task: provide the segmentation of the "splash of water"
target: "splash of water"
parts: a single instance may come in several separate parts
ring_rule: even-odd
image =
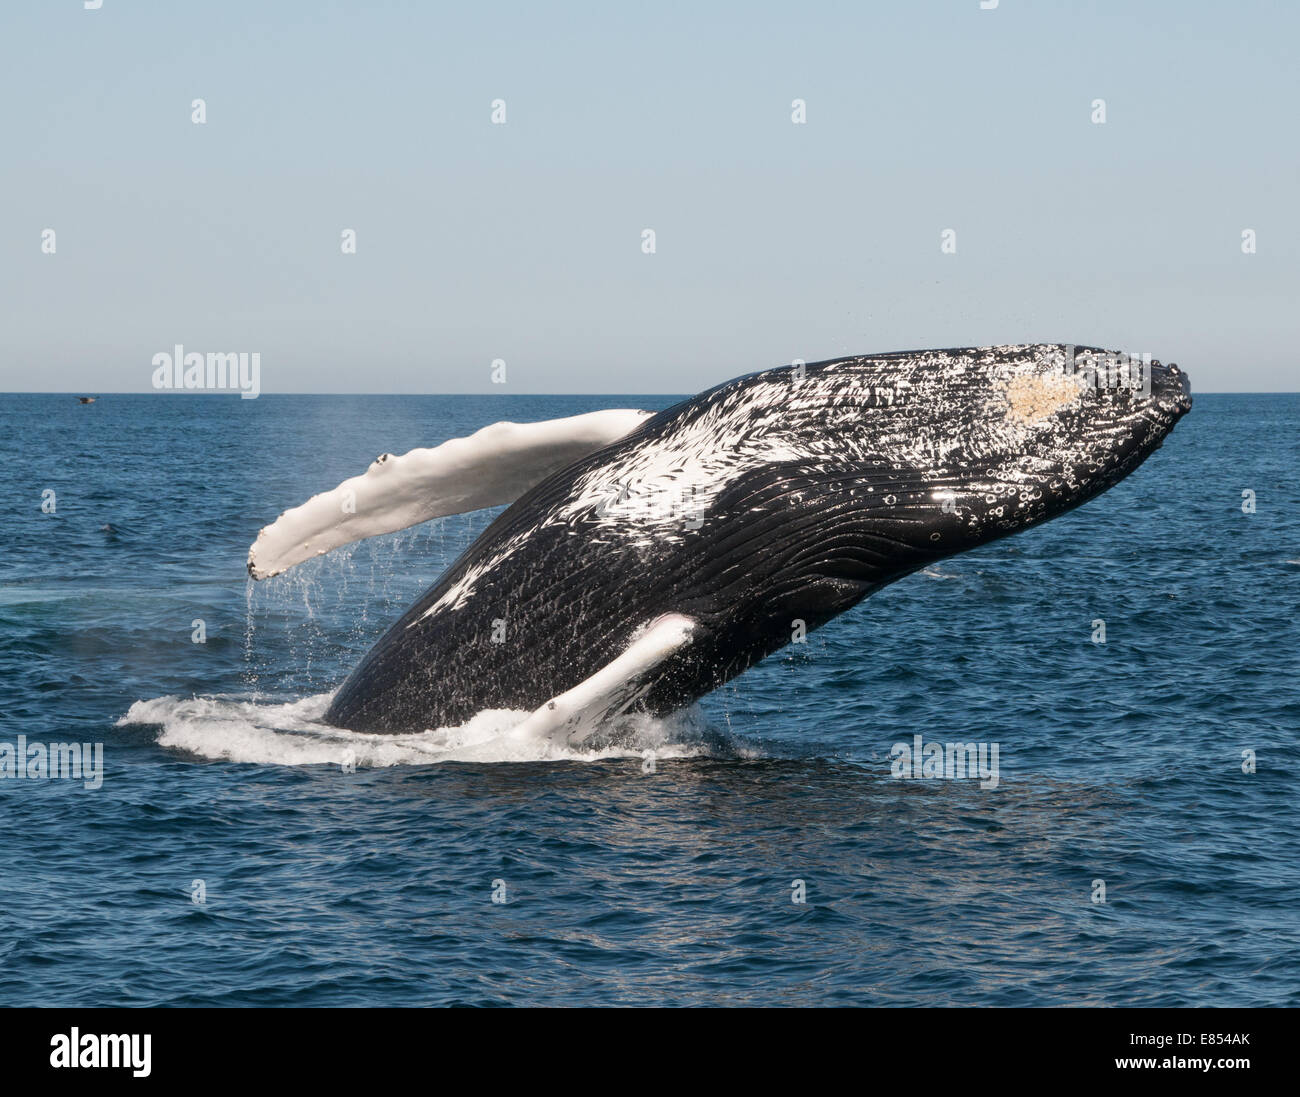
[[[224,695],[184,698],[169,696],[134,703],[116,726],[137,725],[160,726],[159,746],[204,758],[256,764],[379,767],[455,762],[593,761],[631,757],[666,759],[751,755],[748,747],[707,727],[697,709],[661,719],[642,716],[627,717],[591,745],[580,748],[557,743],[543,736],[522,737],[515,731],[529,714],[518,710],[484,710],[460,726],[400,736],[363,734],[321,722],[332,695],[325,693],[283,703],[271,703],[248,696]]]

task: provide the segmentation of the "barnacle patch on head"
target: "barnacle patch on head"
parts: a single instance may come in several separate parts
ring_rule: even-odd
[[[1005,419],[1010,423],[1017,425],[1028,425],[1078,401],[1083,389],[1077,376],[1063,373],[1019,373],[994,389],[1006,402]]]

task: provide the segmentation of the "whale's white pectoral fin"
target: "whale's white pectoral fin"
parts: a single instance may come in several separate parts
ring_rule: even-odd
[[[436,447],[416,449],[401,456],[383,454],[364,472],[288,511],[260,531],[248,554],[248,571],[256,579],[268,578],[313,557],[358,540],[403,529],[436,517],[510,503],[549,475],[627,435],[653,414],[645,410],[612,409],[531,424],[502,422],[490,425],[467,437],[450,440]]]
[[[547,737],[556,742],[576,746],[586,739],[606,720],[624,713],[648,687],[647,676],[669,656],[691,643],[696,624],[692,618],[678,614],[665,614],[655,620],[617,657],[589,678],[541,706],[511,732],[519,738]]]

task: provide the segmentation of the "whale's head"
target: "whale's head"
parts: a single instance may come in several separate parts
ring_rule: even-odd
[[[1142,356],[1060,344],[937,352],[906,356],[895,362],[867,359],[849,368],[873,379],[871,402],[885,401],[885,407],[869,406],[841,437],[849,467],[860,461],[870,488],[879,479],[893,501],[884,507],[899,521],[916,523],[928,542],[949,551],[1023,529],[1086,502],[1130,473],[1156,449],[1191,405],[1189,380],[1179,368]],[[834,384],[834,365],[823,375]]]
[[[812,620],[829,618],[877,588],[941,558],[1029,528],[1085,503],[1133,471],[1155,450],[1191,406],[1189,380],[1179,368],[1145,357],[1056,344],[927,351],[789,366],[729,382],[690,405],[687,418],[665,411],[665,444],[680,450],[678,461],[659,461],[659,468],[680,467],[687,482],[694,477],[706,490],[694,507],[700,533],[715,540],[700,571],[702,588],[733,599],[741,587],[754,593],[756,614],[784,621],[796,609]],[[743,576],[744,583],[722,584],[721,578]],[[714,611],[732,612],[713,598]]]
[[[886,489],[894,517],[925,528],[928,542],[950,548],[955,537],[961,547],[1023,529],[1086,502],[1130,473],[1156,449],[1191,406],[1190,384],[1181,369],[1146,357],[1060,344],[935,352],[827,366],[821,376],[832,403],[845,374],[853,378],[842,391],[862,390],[867,405],[851,420],[833,412],[829,420],[841,422],[842,469],[860,468],[866,488]]]

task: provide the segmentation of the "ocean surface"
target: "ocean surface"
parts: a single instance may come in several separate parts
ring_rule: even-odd
[[[543,419],[611,406],[667,407],[674,397],[375,397],[108,395],[85,407],[67,394],[0,398],[0,744],[103,744],[103,780],[0,778],[0,1005],[801,1005],[1300,1005],[1300,396],[1203,395],[1161,450],[1110,493],[1042,527],[941,563],[890,587],[673,720],[643,721],[626,747],[586,756],[511,743],[507,712],[396,741],[319,725],[328,694],[387,626],[489,522],[495,511],[452,517],[334,553],[256,586],[244,572],[249,542],[284,509],[363,470],[378,453],[434,444],[502,418]],[[998,781],[893,777],[893,748],[914,738],[998,746]]]

